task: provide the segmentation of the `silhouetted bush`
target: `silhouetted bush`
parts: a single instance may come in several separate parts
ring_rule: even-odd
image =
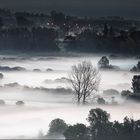
[[[83,124],[75,124],[77,125],[69,126],[65,132],[64,131],[64,135],[66,139],[67,140],[88,140],[88,128]]]
[[[17,66],[15,67],[4,66],[0,66],[0,71],[26,71],[26,69],[22,67]]]
[[[18,101],[17,100],[16,105],[21,106],[23,106],[25,103],[22,101]]]
[[[53,69],[49,68],[45,70],[49,72],[53,71]]]
[[[33,69],[34,72],[40,72],[42,70],[38,69]]]
[[[4,76],[1,72],[0,75],[0,79],[3,79]]]
[[[5,101],[0,99],[0,105],[5,105]]]
[[[128,90],[122,90],[121,95],[125,97],[128,97],[132,95],[132,92]]]
[[[106,104],[106,100],[105,102],[104,98],[99,97],[97,100],[97,103],[100,104]]]
[[[63,134],[66,130],[68,127],[68,126],[65,122],[64,120],[58,118],[53,120],[52,120],[50,124],[49,125],[49,129],[48,133],[45,137],[49,139],[62,139],[64,137]]]

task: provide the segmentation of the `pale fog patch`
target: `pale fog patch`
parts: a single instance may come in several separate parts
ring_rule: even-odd
[[[71,66],[80,62],[83,60],[90,60],[94,66],[96,66],[102,55],[98,56],[91,55],[87,56],[81,56],[74,57],[67,57],[63,56],[59,57],[45,56],[33,56],[28,57],[22,56],[0,56],[0,66],[16,67],[15,66],[23,67],[28,71],[4,71],[0,72],[5,76],[0,80],[0,99],[5,100],[5,105],[0,107],[0,138],[34,138],[38,136],[39,130],[43,129],[43,133],[47,133],[49,123],[56,118],[60,118],[65,120],[69,124],[82,123],[87,124],[86,120],[88,113],[91,108],[101,107],[103,109],[107,111],[111,114],[111,120],[117,120],[122,121],[126,115],[132,117],[139,120],[140,112],[139,113],[140,108],[139,104],[133,101],[129,101],[124,98],[120,94],[122,90],[131,90],[131,82],[133,75],[138,73],[132,73],[128,71],[132,68],[132,66],[136,65],[138,60],[130,58],[124,60],[124,58],[114,59],[110,59],[110,63],[113,65],[119,66],[121,70],[119,71],[100,71],[101,78],[101,82],[98,94],[95,94],[96,98],[93,98],[94,104],[88,104],[85,106],[77,106],[71,90],[71,87],[67,79]],[[98,105],[95,100],[98,97],[103,97],[108,104],[104,105]],[[104,93],[104,91],[109,89],[113,89],[118,91],[118,94],[112,93],[113,94]],[[112,97],[115,97],[115,101],[119,104],[117,105],[111,105]],[[25,104],[22,106],[17,106],[16,103],[18,101],[24,101]],[[45,71],[49,68],[54,71]],[[38,69],[41,71],[34,71],[34,69]],[[14,86],[13,83],[17,83]]]

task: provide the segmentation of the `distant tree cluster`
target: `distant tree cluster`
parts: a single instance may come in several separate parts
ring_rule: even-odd
[[[21,16],[17,14],[16,17],[16,21],[18,26],[28,27],[33,26],[34,23],[23,16]]]
[[[121,93],[122,96],[127,97],[130,99],[134,99],[138,101],[140,101],[140,75],[134,75],[132,79],[132,88],[131,86],[132,91],[127,90],[123,90]]]
[[[24,106],[25,105],[24,101],[17,101],[15,104],[18,106]],[[0,99],[0,106],[2,106],[6,105],[6,102],[2,99]]]
[[[113,33],[115,31],[108,31],[110,30],[105,28],[108,28],[105,26],[102,33],[101,34],[96,32],[97,31],[87,29],[77,36],[75,40],[71,40],[68,44],[67,42],[67,50],[79,52],[90,52],[105,53],[109,53],[132,54],[139,54],[140,50],[140,40],[139,42],[140,36],[140,32],[139,30],[135,30],[131,32],[121,31],[119,31],[118,35],[115,36]],[[113,30],[112,28],[111,30]]]
[[[64,136],[66,140],[139,140],[140,136],[140,120],[135,120],[131,118],[125,117],[123,122],[121,123],[117,121],[112,122],[108,119],[110,119],[110,114],[109,114],[105,111],[99,108],[95,108],[97,109],[91,109],[89,112],[87,120],[89,123],[89,125],[87,126],[83,124],[78,123],[74,125],[66,125],[66,123],[60,119],[59,123],[53,123],[53,126],[50,125],[50,130],[55,127],[55,133],[57,132],[64,135]],[[51,122],[57,122],[58,119],[54,120]],[[66,126],[68,127],[63,127],[60,129],[59,125],[60,126]],[[62,128],[63,128],[63,131],[60,131]],[[44,138],[46,137],[45,135]]]
[[[30,30],[26,28],[22,28],[6,29],[1,29],[0,32],[0,49],[3,50],[17,50],[34,51],[43,51],[45,50],[46,52],[55,51],[59,51],[59,49],[56,44],[55,41],[55,40],[57,36],[57,32],[56,34],[55,30],[51,29],[38,27],[39,28],[33,28]]]
[[[108,67],[109,65],[109,59],[105,56],[103,56],[99,61],[98,63],[99,67]]]
[[[140,95],[140,75],[134,75],[133,79],[132,80],[132,89],[134,94],[136,94]]]
[[[112,70],[110,69],[115,70],[119,70],[119,67],[117,66],[111,65],[109,61],[109,58],[107,56],[103,56],[98,62],[98,66],[101,70],[102,69]]]
[[[140,31],[139,29],[140,25],[139,21],[124,19],[120,17],[101,18],[97,19],[85,17],[83,18],[75,16],[68,16],[61,12],[55,11],[56,10],[51,11],[48,15],[41,13],[19,12],[12,12],[7,9],[0,9],[0,49],[10,49],[14,50],[15,48],[21,50],[31,50],[33,51],[39,48],[42,51],[54,51],[59,50],[57,47],[62,45],[66,51],[78,52],[95,53],[110,53],[135,54],[139,54],[140,50]],[[136,26],[132,26],[132,22],[136,23]],[[58,34],[58,39],[56,36],[56,29]],[[55,41],[57,39],[57,45]],[[62,44],[62,39],[64,40]],[[36,34],[33,33],[36,32]]]
[[[61,25],[65,22],[65,18],[66,19],[64,14],[61,12],[53,11],[52,10],[50,14],[51,16],[52,22],[56,24]]]
[[[133,67],[130,71],[135,72],[140,72],[140,61],[138,61],[137,65]]]

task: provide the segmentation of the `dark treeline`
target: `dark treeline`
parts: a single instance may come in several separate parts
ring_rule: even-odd
[[[102,32],[98,34],[97,31],[87,29],[85,31],[78,35],[78,37],[73,39],[75,41],[70,41],[70,42],[67,47],[69,49],[67,50],[75,51],[90,52],[115,53],[121,53],[139,54],[140,52],[140,32],[139,30],[129,31],[119,31],[119,35],[117,36],[116,37],[114,32],[115,32],[112,27],[107,27],[107,29],[106,30],[106,25],[103,26],[105,26]]]
[[[49,52],[52,51],[59,51],[63,50],[77,52],[88,52],[111,53],[126,53],[135,54],[140,52],[140,22],[135,20],[130,20],[119,17],[93,18],[86,17],[66,16],[64,13],[53,11],[48,14],[39,13],[19,12],[13,12],[9,10],[5,9],[0,9],[0,49],[3,50],[8,50],[8,49],[12,50],[43,51]]]
[[[42,28],[38,27],[39,28],[33,28],[30,30],[26,28],[20,28],[8,29],[4,29],[0,30],[0,49],[3,50],[19,50],[36,51],[55,51],[59,51],[59,50],[55,42],[55,39],[57,35],[55,31],[56,30],[45,28],[46,27]]]
[[[66,125],[66,124],[63,120],[59,119],[57,119],[53,120],[50,124],[50,128],[47,136],[42,136],[42,138],[47,138],[48,135],[51,139],[51,135],[56,137],[62,135],[64,136],[66,140],[139,140],[140,138],[140,120],[135,120],[132,118],[125,117],[122,123],[121,123],[117,121],[112,122],[108,119],[110,119],[110,114],[109,114],[105,111],[99,108],[95,108],[97,109],[92,109],[90,110],[88,115],[87,120],[89,124],[88,126],[81,124],[78,123],[74,125]]]

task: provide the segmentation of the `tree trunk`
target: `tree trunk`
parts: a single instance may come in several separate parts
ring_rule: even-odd
[[[83,104],[87,103],[86,102],[86,97],[84,93],[83,98]]]
[[[78,101],[77,101],[79,105],[80,103],[80,95],[78,95]]]

